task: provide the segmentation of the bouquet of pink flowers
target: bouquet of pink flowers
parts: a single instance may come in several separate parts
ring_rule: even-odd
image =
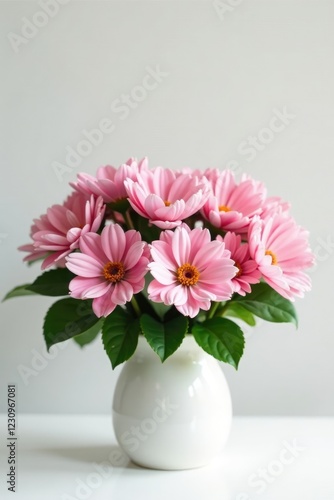
[[[98,168],[96,177],[81,172],[76,182],[70,183],[74,191],[62,205],[54,205],[41,217],[34,220],[31,229],[32,242],[19,248],[29,253],[23,260],[30,262],[42,260],[42,270],[51,269],[44,272],[33,283],[17,287],[7,294],[6,298],[30,294],[54,296],[69,296],[56,301],[47,312],[44,322],[44,336],[48,350],[54,344],[72,338],[81,346],[93,341],[101,330],[104,347],[114,367],[130,358],[136,349],[139,335],[143,335],[163,362],[179,347],[186,334],[192,334],[199,345],[213,357],[237,367],[244,350],[244,334],[234,317],[254,327],[256,316],[268,321],[297,323],[297,316],[292,302],[310,289],[310,279],[303,271],[313,264],[313,255],[308,244],[308,233],[296,223],[289,213],[289,205],[276,197],[268,197],[263,184],[243,174],[238,184],[231,171],[214,169],[174,171],[160,167],[149,169],[147,159],[138,160],[131,158],[117,169],[109,165]]]

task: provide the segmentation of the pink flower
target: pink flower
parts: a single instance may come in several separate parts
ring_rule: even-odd
[[[270,198],[265,199],[262,209],[261,214],[261,218],[264,219],[268,217],[272,216],[276,214],[284,214],[288,215],[290,207],[290,203],[286,202],[279,197],[268,197]]]
[[[149,285],[148,290],[150,299],[156,302],[162,302],[166,305],[173,305],[185,316],[195,317],[200,309],[208,310],[212,301],[230,300],[233,289],[231,280],[235,275],[237,269],[233,266],[233,262],[230,258],[230,252],[226,250],[224,242],[215,240],[211,241],[209,229],[196,228],[191,231],[185,223],[173,231],[161,232],[160,240],[152,241],[151,252],[152,261],[148,266],[154,279]]]
[[[241,243],[241,236],[231,232],[228,232],[223,239],[220,235],[217,236],[217,240],[224,241],[226,249],[231,252],[231,258],[235,261],[235,265],[239,270],[232,280],[235,292],[243,296],[251,292],[251,284],[259,283],[261,275],[256,262],[250,257],[248,243]]]
[[[25,256],[23,260],[25,262],[31,262],[42,259],[46,258],[48,256],[48,252],[45,250],[39,250],[35,247],[33,243],[29,243],[29,244],[22,245],[18,247],[18,250],[26,252],[30,252]],[[33,236],[39,229],[35,223],[34,222],[31,226],[30,231],[30,236],[33,240]]]
[[[114,310],[117,305],[122,305],[131,300],[132,296],[142,290],[145,284],[144,277],[147,271],[148,258],[144,256],[146,243],[141,240],[140,233],[134,230],[125,231],[117,224],[108,224],[102,231],[101,235],[90,233],[83,236],[80,241],[80,252],[71,253],[66,259],[68,269],[78,275],[70,282],[69,289],[72,297],[80,299],[93,298],[93,310],[97,317],[107,316]]]
[[[260,272],[267,283],[280,294],[287,299],[294,300],[294,296],[303,297],[305,291],[311,290],[311,282],[309,276],[305,274],[302,270],[306,268],[311,267],[314,262],[314,257],[310,249],[308,242],[308,232],[296,224],[294,220],[283,213],[264,219],[256,218],[251,223],[248,236],[250,255],[257,262]]]
[[[253,180],[245,176],[242,177],[240,184],[236,184],[233,173],[228,170],[220,172],[216,169],[207,169],[206,174],[212,186],[212,194],[201,211],[204,217],[213,225],[226,231],[230,230],[240,233],[245,233],[253,216],[260,213],[266,192],[263,184]]]
[[[20,250],[32,252],[23,260],[29,261],[44,257],[45,258],[42,264],[42,270],[54,264],[58,264],[64,260],[62,259],[73,250],[79,247],[80,237],[87,232],[96,232],[99,228],[103,219],[105,210],[105,206],[101,197],[95,199],[93,195],[88,201],[87,197],[79,193],[74,193],[66,199],[64,205],[54,205],[48,209],[46,214],[42,215],[39,219],[35,219],[31,229],[31,236],[33,240],[33,244],[25,245],[19,247]]]
[[[148,163],[147,158],[144,158],[138,162],[135,158],[130,158],[126,163],[117,168],[109,165],[100,167],[97,171],[96,177],[85,173],[78,174],[78,181],[69,184],[75,189],[87,195],[103,196],[102,197],[105,203],[108,203],[118,201],[127,198],[127,193],[124,186],[125,179],[129,178],[136,180],[139,172],[148,168]]]
[[[171,229],[181,224],[181,221],[199,211],[209,196],[209,186],[207,180],[200,180],[195,176],[177,173],[170,169],[165,169],[158,167],[153,170],[146,170],[141,172],[136,182],[130,179],[125,180],[125,185],[129,198],[130,203],[135,211],[145,218],[149,218],[150,222],[163,229]]]

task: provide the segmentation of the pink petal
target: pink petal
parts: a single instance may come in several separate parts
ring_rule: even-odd
[[[116,304],[120,305],[124,304],[129,301],[130,301],[133,295],[133,289],[131,285],[131,284],[124,280],[122,280],[114,285],[113,289],[111,292],[111,300]]]
[[[101,242],[101,236],[95,233],[87,233],[80,238],[80,248],[81,252],[92,257],[99,262],[102,267],[108,262],[108,258],[104,253],[102,249]]]
[[[170,305],[174,304],[175,306],[184,304],[187,301],[188,297],[188,292],[187,287],[183,286],[180,284],[170,288],[166,294],[164,295],[165,303],[169,304]]]
[[[207,283],[218,283],[232,279],[236,274],[239,270],[233,266],[233,261],[228,259],[224,259],[221,263],[220,261],[214,262],[206,267],[200,274],[200,281]]]
[[[174,257],[179,267],[184,264],[188,263],[190,250],[191,247],[189,234],[187,232],[184,228],[177,228],[174,233],[174,236],[172,242],[172,248]]]
[[[154,301],[157,302],[162,302],[162,300],[160,294],[162,287],[160,283],[156,280],[152,280],[150,284],[148,286],[148,295],[149,299]]]
[[[150,223],[151,223],[162,229],[166,230],[175,228],[181,224],[181,220],[176,221],[160,220],[154,220],[150,219]]]
[[[98,277],[102,275],[102,269],[100,264],[95,258],[85,254],[81,253],[73,253],[67,257],[66,267],[73,273],[83,277]]]
[[[134,267],[137,263],[141,257],[143,253],[144,244],[146,244],[142,241],[138,241],[134,243],[133,243],[129,250],[128,251],[125,255],[123,259],[123,263],[125,267],[125,269],[130,269]]]
[[[198,251],[194,257],[192,263],[195,266],[200,270],[206,269],[208,262],[212,262],[217,259],[223,258],[225,249],[224,243],[217,241],[219,240],[214,240],[207,243],[202,246]]]
[[[43,270],[47,268],[56,263],[57,260],[62,258],[70,252],[70,250],[66,251],[68,252],[61,251],[53,253],[44,259],[41,268]]]
[[[175,282],[175,275],[169,270],[165,268],[159,264],[154,262],[152,262],[148,264],[148,268],[150,269],[151,273],[154,277],[157,280],[163,285],[169,285]]]
[[[70,283],[69,288],[73,297],[81,299],[89,298],[93,298],[101,296],[107,292],[110,288],[111,284],[107,282],[104,278],[84,278],[80,276],[76,276]]]
[[[92,307],[94,312],[97,317],[107,316],[115,309],[116,305],[116,304],[111,301],[110,289],[108,292],[100,297],[96,298],[93,299]]]
[[[154,241],[151,246],[150,250],[153,260],[157,263],[165,267],[169,270],[174,271],[178,267],[176,262],[170,245],[163,241]]]
[[[117,224],[109,224],[102,230],[101,237],[101,242],[103,251],[111,262],[121,262],[124,252],[126,244],[126,241],[123,229]]]
[[[137,265],[126,271],[126,280],[132,284],[132,283],[137,281],[144,277],[146,274],[148,269],[148,265],[149,261],[146,257],[142,257],[138,260]]]
[[[162,209],[161,208],[165,209],[166,208],[164,202],[160,197],[155,194],[149,194],[145,200],[145,212],[147,213],[148,217],[153,219],[158,218],[160,218],[160,216],[156,215],[159,211],[158,209]]]

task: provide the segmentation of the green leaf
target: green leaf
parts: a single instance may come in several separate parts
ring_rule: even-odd
[[[139,319],[133,317],[119,306],[105,319],[102,330],[102,339],[105,350],[111,362],[113,368],[130,358],[135,351],[137,346],[140,327]]]
[[[158,321],[146,314],[143,314],[140,320],[141,326],[143,333],[151,347],[159,356],[162,362],[166,360],[170,355],[174,353],[181,344],[188,329],[188,321],[186,317],[181,314],[175,318],[165,322]]]
[[[298,320],[296,311],[292,302],[286,299],[279,294],[266,283],[260,283],[253,286],[252,292],[243,297],[236,297],[236,300],[246,309],[255,315],[267,321],[274,322],[288,322],[293,323],[297,328],[298,324]]]
[[[16,287],[6,294],[2,301],[4,301],[11,298],[22,296],[35,295],[35,292],[32,291],[27,288],[27,287],[31,286],[28,284],[24,284],[26,285],[21,285]]]
[[[91,306],[92,300],[79,300],[70,298],[66,298],[58,301],[52,305],[45,316],[43,328],[47,349],[49,350],[52,345],[67,340],[88,330],[100,320],[98,319],[94,313]]]
[[[27,289],[33,292],[41,295],[52,296],[63,296],[69,294],[69,282],[76,276],[66,268],[59,268],[45,272],[36,279],[31,285],[27,285]]]
[[[219,360],[230,364],[237,369],[241,357],[244,349],[244,339],[243,332],[237,324],[225,318],[218,317],[214,317],[202,323],[198,323],[193,326],[192,331],[194,337],[197,343],[208,353]]]
[[[255,326],[256,322],[254,317],[252,313],[246,309],[238,302],[233,301],[229,301],[224,307],[224,309],[223,316],[232,317],[234,317],[240,319],[246,323],[250,326]]]
[[[75,275],[66,268],[58,268],[45,272],[41,275],[31,284],[27,284],[19,286],[7,293],[3,300],[20,296],[24,296],[37,294],[47,296],[64,296],[69,294],[69,283]]]
[[[102,328],[103,324],[103,319],[100,319],[97,323],[90,328],[84,332],[72,338],[80,347],[83,347],[88,344],[92,342],[97,336],[100,332]]]

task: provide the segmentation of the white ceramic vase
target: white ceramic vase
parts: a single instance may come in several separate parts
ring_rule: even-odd
[[[182,470],[200,467],[208,464],[221,450],[229,435],[232,417],[232,409],[230,393],[225,377],[217,361],[201,349],[191,335],[187,335],[179,349],[162,364],[158,356],[151,348],[144,337],[140,336],[136,352],[124,365],[116,385],[113,402],[113,423],[116,437],[121,448],[136,464],[150,468],[168,470]]]

